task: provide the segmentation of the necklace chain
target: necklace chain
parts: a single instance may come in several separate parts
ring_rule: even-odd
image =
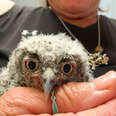
[[[98,14],[98,43],[96,48],[95,49],[95,53],[89,53],[87,49],[83,46],[85,50],[88,54],[89,58],[88,61],[91,69],[94,70],[95,70],[95,68],[101,65],[107,65],[109,60],[109,56],[108,58],[107,54],[104,53],[103,55],[102,52],[103,54],[103,49],[101,45],[101,35],[100,31],[101,33],[100,22],[100,18]],[[56,15],[59,20],[63,26],[69,34],[74,40],[77,39],[78,39],[79,42],[79,40],[70,30],[66,25],[62,19],[58,16]],[[80,43],[82,44],[81,41]]]

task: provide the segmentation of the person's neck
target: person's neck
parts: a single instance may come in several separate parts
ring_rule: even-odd
[[[61,19],[62,17],[62,20],[66,22],[80,27],[85,28],[97,22],[98,18],[98,16],[96,15],[92,15],[88,17],[79,18],[75,19],[71,19],[60,16]]]
[[[0,16],[8,12],[15,4],[13,1],[9,0],[0,0]]]

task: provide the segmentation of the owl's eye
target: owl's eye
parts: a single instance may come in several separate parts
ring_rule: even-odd
[[[68,62],[66,62],[61,65],[61,70],[64,74],[68,75],[72,74],[73,70],[74,67],[72,63]]]
[[[38,67],[38,61],[34,59],[28,59],[24,61],[25,64],[25,68],[31,71],[35,71]]]

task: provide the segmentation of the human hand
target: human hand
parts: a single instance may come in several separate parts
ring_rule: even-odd
[[[64,113],[59,113],[54,116],[95,116],[96,114],[99,116],[104,116],[108,115],[109,116],[114,116],[116,113],[115,108],[116,110],[116,72],[112,71],[111,71],[96,79],[92,82],[74,83],[75,82],[69,83],[58,88],[56,88],[56,102],[58,106],[59,112],[63,112]],[[51,100],[47,101],[46,100],[43,93],[33,88],[28,88],[19,87],[11,89],[2,96],[0,98],[0,116],[51,116],[51,111],[52,113],[51,106]],[[68,112],[72,112],[73,113],[68,113]]]

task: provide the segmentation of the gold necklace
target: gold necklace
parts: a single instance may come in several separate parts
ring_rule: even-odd
[[[95,68],[101,65],[108,65],[109,58],[106,53],[103,53],[103,49],[101,45],[101,37],[100,33],[101,35],[100,30],[100,18],[98,14],[98,44],[96,48],[95,49],[94,53],[89,53],[85,47],[83,46],[85,50],[88,54],[89,58],[88,61],[91,69],[93,70],[97,69]],[[63,26],[69,34],[74,40],[77,39],[78,39],[70,30],[66,25],[62,19],[58,16],[56,15],[59,20]],[[81,41],[80,43],[82,44]]]

